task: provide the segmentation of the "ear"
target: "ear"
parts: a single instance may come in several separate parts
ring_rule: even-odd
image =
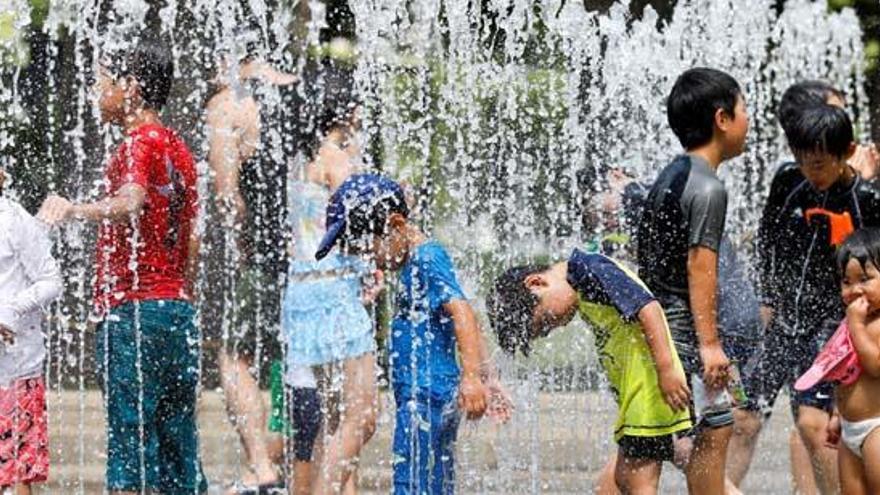
[[[405,226],[407,222],[406,217],[396,211],[395,213],[390,214],[387,220],[389,227],[394,230],[400,230]]]
[[[844,156],[845,160],[850,160],[855,154],[858,148],[858,144],[855,142],[851,142]]]
[[[535,273],[527,276],[524,280],[524,284],[526,288],[533,292],[537,289],[539,289],[549,286],[548,282],[542,273]]]
[[[716,127],[722,131],[726,132],[733,121],[733,117],[729,114],[722,108],[718,108],[714,115],[714,122]]]
[[[123,79],[124,83],[124,87],[125,99],[130,102],[135,102],[138,106],[142,101],[141,97],[141,93],[140,89],[139,84],[135,78],[131,76],[127,76]]]

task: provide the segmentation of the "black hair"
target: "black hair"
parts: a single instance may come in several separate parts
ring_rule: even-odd
[[[854,140],[853,125],[846,111],[838,107],[822,103],[802,110],[797,117],[792,120],[786,133],[789,146],[795,155],[811,152],[821,152],[830,154],[838,158],[845,156]]]
[[[667,118],[670,126],[684,148],[689,150],[708,143],[713,135],[715,124],[715,116],[718,109],[722,109],[728,115],[733,116],[738,99],[742,94],[740,86],[733,77],[724,72],[709,68],[694,68],[686,71],[678,77],[667,99]]]
[[[404,218],[409,218],[409,209],[402,191],[398,194],[384,194],[372,201],[356,205],[346,212],[346,228],[339,241],[344,251],[349,246],[370,235],[385,236],[388,218],[393,214],[401,214]]]
[[[782,128],[787,132],[799,115],[804,109],[827,103],[828,97],[835,96],[841,99],[845,99],[844,93],[827,82],[818,80],[809,80],[795,83],[784,92],[778,106],[776,114]]]
[[[108,70],[116,77],[123,77],[130,76],[138,82],[141,97],[146,107],[159,112],[166,104],[173,79],[173,72],[174,68],[172,55],[166,44],[155,38],[145,35],[134,48],[118,57],[111,56],[108,60]]]
[[[355,90],[353,69],[330,59],[308,64],[303,70],[303,100],[298,124],[300,149],[310,159],[315,157],[323,140],[332,130],[349,125],[360,102]]]
[[[515,354],[518,350],[526,356],[529,352],[535,308],[538,304],[540,299],[525,286],[525,279],[532,275],[545,272],[549,269],[549,265],[523,265],[510,268],[497,278],[487,300],[487,307],[490,323],[495,333],[498,344],[506,353]]]
[[[845,273],[846,267],[851,259],[856,259],[859,263],[862,269],[866,270],[868,262],[872,264],[880,271],[880,229],[876,228],[863,228],[850,235],[838,250],[836,258],[838,267],[841,274]]]

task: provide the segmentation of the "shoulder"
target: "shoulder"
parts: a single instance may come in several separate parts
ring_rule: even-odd
[[[717,176],[709,170],[701,167],[693,167],[689,176],[689,179],[686,187],[685,194],[691,194],[693,199],[704,198],[708,200],[726,200],[727,196],[727,192],[725,186]]]
[[[860,202],[864,202],[872,206],[880,207],[880,183],[877,179],[869,180],[860,180],[856,190]]]
[[[248,94],[241,96],[236,95],[234,91],[228,88],[224,88],[212,97],[206,105],[206,122],[210,125],[217,126],[242,127],[246,124],[248,119],[256,118],[259,112],[259,108],[256,101],[252,96]]]
[[[413,265],[423,274],[428,277],[444,274],[455,274],[454,264],[451,257],[445,247],[437,241],[431,240],[415,248],[413,255]]]

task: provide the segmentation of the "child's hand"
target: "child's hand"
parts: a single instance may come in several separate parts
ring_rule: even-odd
[[[868,301],[864,296],[860,296],[851,303],[849,305],[846,312],[847,318],[847,322],[850,328],[856,326],[860,327],[864,325],[866,321],[869,307]]]
[[[468,419],[478,419],[482,417],[486,411],[487,393],[487,389],[478,376],[469,376],[465,375],[462,379],[459,388],[459,398],[458,396],[459,407],[466,412]]]
[[[664,401],[675,411],[680,411],[687,410],[690,404],[690,400],[691,394],[686,382],[684,375],[671,366],[670,366],[658,373],[658,381]]]
[[[363,305],[371,305],[376,299],[384,288],[384,275],[383,271],[377,269],[372,273],[372,277],[368,278],[365,282],[361,298]]]
[[[515,408],[509,394],[501,382],[496,379],[490,379],[486,381],[486,386],[488,390],[488,402],[486,411],[486,415],[491,419],[499,423],[503,424],[509,421]]]
[[[859,145],[856,149],[855,153],[849,161],[850,166],[865,180],[871,180],[878,176],[878,167],[880,167],[880,159],[876,145],[872,143]]]
[[[714,345],[700,346],[700,355],[704,372],[704,381],[707,386],[713,388],[721,388],[725,386],[729,378],[729,370],[730,362],[719,343]]]
[[[66,199],[56,195],[49,195],[44,201],[37,214],[37,218],[50,226],[58,225],[66,220],[71,216],[73,209],[72,203]]]
[[[839,414],[836,412],[832,414],[826,428],[826,435],[825,446],[833,449],[837,449],[841,436],[841,423]]]

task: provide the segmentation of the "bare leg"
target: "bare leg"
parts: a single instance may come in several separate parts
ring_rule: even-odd
[[[292,476],[288,484],[289,489],[288,490],[291,495],[310,495],[312,489],[313,469],[313,462],[294,461]]]
[[[376,428],[377,403],[377,388],[375,374],[375,356],[370,353],[363,356],[347,360],[343,365],[342,399],[340,424],[334,433],[326,440],[321,463],[313,491],[314,495],[339,494],[357,467],[361,449],[372,436]]]
[[[345,485],[343,489],[343,495],[357,495],[357,471],[353,471]]]
[[[267,417],[266,408],[257,382],[251,374],[247,362],[241,359],[235,359],[222,351],[219,356],[219,366],[222,387],[224,392],[227,410],[230,420],[235,426],[246,454],[249,467],[255,476],[257,484],[273,483],[279,478],[271,461],[266,442],[266,431]]]
[[[648,459],[632,459],[624,457],[618,453],[614,476],[617,485],[623,494],[653,495],[657,493],[661,468],[661,462]]]
[[[789,436],[789,445],[791,464],[791,473],[796,494],[801,495],[818,495],[819,491],[815,479],[809,454],[797,430],[793,429]]]
[[[608,461],[600,472],[596,482],[595,491],[596,495],[618,495],[620,492],[615,479],[615,475],[618,455],[614,454]]]
[[[734,428],[730,426],[713,429],[708,428],[701,431],[695,440],[693,452],[685,470],[689,494],[701,494],[724,493],[725,487],[725,465],[728,443]]]
[[[762,426],[762,420],[760,412],[738,409],[733,410],[735,420],[728,450],[727,469],[728,477],[736,487],[740,487],[749,470]]]
[[[15,492],[14,490],[15,495],[31,495],[32,491],[31,490],[31,485],[29,484],[19,484],[15,485]]]
[[[823,495],[830,495],[839,493],[839,482],[837,468],[837,451],[825,446],[826,430],[828,422],[830,418],[828,413],[822,410],[807,406],[800,406],[798,410],[797,424],[798,430],[810,457],[817,486]]]
[[[863,444],[862,449],[863,459],[858,459],[863,470],[869,493],[880,493],[880,430],[874,429],[868,436]],[[846,449],[846,447],[841,447],[841,451]]]
[[[866,477],[866,472],[867,462],[864,466],[862,461],[846,447],[842,445],[839,448],[838,459],[842,493],[845,495],[869,495],[868,481]]]

